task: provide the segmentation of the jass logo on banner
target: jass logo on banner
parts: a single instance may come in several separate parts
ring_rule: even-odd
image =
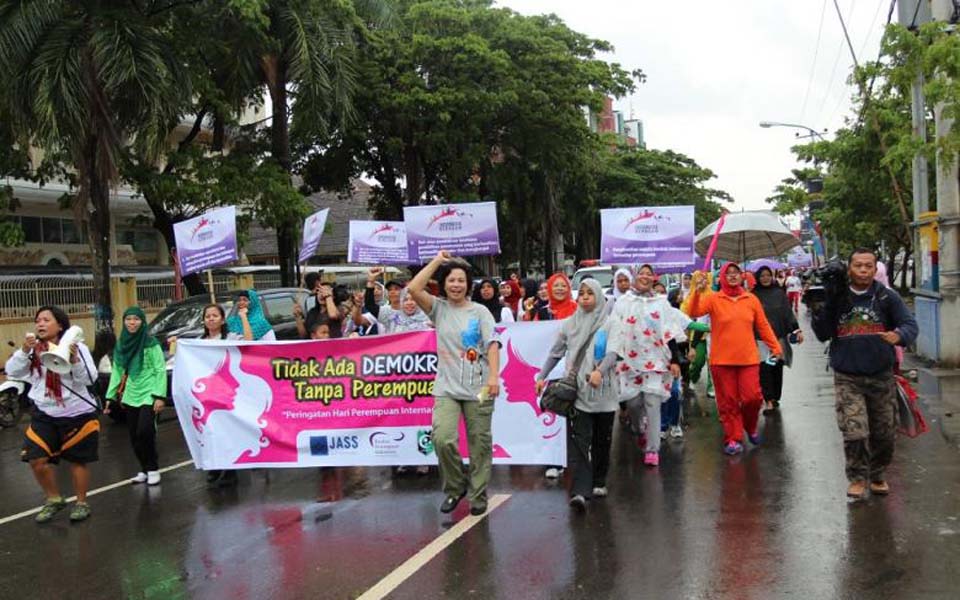
[[[355,435],[331,436],[321,435],[323,436],[310,436],[310,449],[311,455],[318,456],[326,456],[340,454],[355,454],[360,445],[359,440],[359,436]]]

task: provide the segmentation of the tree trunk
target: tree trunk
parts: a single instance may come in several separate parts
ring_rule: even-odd
[[[84,154],[76,163],[83,170],[80,174],[80,194],[90,205],[88,221],[93,284],[95,292],[94,319],[97,331],[106,330],[113,331],[113,317],[110,264],[109,182],[102,177],[103,170],[99,162],[107,159],[100,155],[100,142],[96,133],[90,134],[83,150]]]
[[[403,174],[406,181],[405,196],[406,205],[411,206],[416,206],[421,204],[421,199],[424,189],[424,180],[425,176],[422,163],[417,149],[411,139],[406,139],[404,145],[403,159],[404,163]]]
[[[153,215],[153,227],[160,232],[166,244],[169,253],[176,248],[176,242],[173,225],[174,219],[162,202],[158,200],[148,186],[140,185],[139,188]],[[198,272],[182,277],[182,283],[186,288],[189,296],[209,294],[203,278]]]
[[[274,159],[283,170],[290,174],[292,166],[289,132],[289,113],[287,85],[287,68],[282,58],[272,57],[272,71],[269,86],[272,103],[271,142],[271,152]],[[276,223],[278,262],[280,270],[281,286],[292,287],[297,285],[296,271],[297,261],[296,251],[297,223],[287,220]]]

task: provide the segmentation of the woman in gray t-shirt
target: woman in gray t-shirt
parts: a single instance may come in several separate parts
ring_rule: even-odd
[[[433,393],[435,398],[432,439],[437,456],[446,498],[441,506],[442,513],[452,512],[468,492],[472,515],[482,515],[487,509],[486,489],[492,469],[492,442],[491,423],[495,400],[499,392],[499,343],[496,338],[494,318],[487,308],[470,300],[470,281],[465,263],[451,261],[452,256],[446,250],[441,252],[408,283],[407,290],[423,311],[429,315],[436,328],[438,363]],[[463,475],[462,458],[458,450],[458,428],[461,414],[465,420],[470,458],[469,478]],[[441,294],[437,298],[424,290],[436,272]]]

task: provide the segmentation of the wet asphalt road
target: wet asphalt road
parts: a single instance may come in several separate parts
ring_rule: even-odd
[[[821,344],[808,342],[797,351],[795,367],[787,372],[782,413],[762,420],[765,444],[733,459],[720,454],[720,427],[714,415],[689,417],[684,442],[667,442],[659,469],[647,468],[622,430],[615,434],[609,498],[591,503],[585,515],[570,511],[564,484],[545,481],[541,467],[496,467],[491,493],[512,495],[508,500],[399,585],[390,598],[743,598],[960,598],[960,454],[939,435],[936,421],[920,439],[900,439],[889,479],[892,495],[850,504],[846,498],[841,442],[834,419],[831,377],[825,370]],[[437,512],[441,497],[437,475],[393,477],[387,468],[244,471],[236,488],[208,490],[203,475],[188,466],[167,472],[158,488],[123,485],[90,498],[94,516],[86,523],[71,526],[64,511],[49,525],[37,526],[29,516],[0,524],[0,598],[227,598],[232,599],[356,598],[467,515],[465,502],[450,518]],[[43,499],[26,466],[18,462],[19,433],[0,430],[0,519],[36,506]],[[93,488],[119,482],[136,471],[124,427],[104,425],[100,462],[93,467]],[[161,465],[190,460],[176,420],[161,424]]]

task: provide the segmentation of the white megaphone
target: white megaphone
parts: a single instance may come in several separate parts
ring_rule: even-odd
[[[71,372],[71,347],[75,344],[83,342],[83,330],[78,326],[71,326],[61,337],[59,344],[48,343],[49,350],[41,354],[40,359],[43,366],[47,369],[61,375]]]

